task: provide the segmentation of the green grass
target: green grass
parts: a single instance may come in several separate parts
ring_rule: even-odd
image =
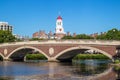
[[[27,54],[26,56],[26,60],[47,60],[47,58],[42,54]]]
[[[102,54],[80,54],[76,55],[73,59],[73,60],[86,59],[110,59],[108,57]]]

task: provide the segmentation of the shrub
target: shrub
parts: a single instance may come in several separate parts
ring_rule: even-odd
[[[116,64],[120,63],[120,59],[119,61],[118,59],[113,62]]]
[[[77,60],[82,59],[110,59],[108,57],[102,54],[80,54],[76,55],[73,59]]]
[[[114,70],[119,71],[120,70],[120,66],[114,66]]]
[[[26,60],[47,60],[47,58],[42,54],[27,54],[26,56]]]

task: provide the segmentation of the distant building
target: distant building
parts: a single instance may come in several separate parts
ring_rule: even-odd
[[[13,30],[11,25],[8,24],[8,22],[0,22],[0,30],[8,31],[12,32],[12,30]]]
[[[44,32],[46,31],[41,30],[40,31],[33,33],[33,38],[46,39],[48,39],[48,35]]]
[[[94,34],[89,35],[94,38],[96,38],[98,35],[98,33],[94,33]]]
[[[46,33],[44,32],[46,31],[39,31],[39,34],[38,35],[40,39],[47,39],[48,37]]]
[[[71,36],[70,32],[67,32],[66,36]]]
[[[39,38],[39,32],[34,32],[36,33],[33,33],[32,37],[35,38]]]
[[[96,33],[89,35],[94,38],[95,38],[100,35],[105,35],[107,33],[105,32],[99,32],[101,33]]]
[[[63,26],[62,17],[60,16],[58,16],[56,22],[55,34],[54,32],[53,34],[51,30],[47,35],[44,30],[43,32],[42,30],[37,32],[33,33],[33,38],[46,39],[60,39],[66,35],[66,32],[65,34]]]
[[[15,38],[22,40],[23,38],[23,37],[17,34],[12,34],[16,37]]]
[[[56,39],[60,39],[66,35],[66,33],[64,31],[62,18],[61,16],[58,16],[56,22],[55,37]]]
[[[55,37],[55,36],[52,32],[51,30],[48,34],[48,39],[54,39]]]
[[[76,37],[76,33],[73,33],[73,37]]]

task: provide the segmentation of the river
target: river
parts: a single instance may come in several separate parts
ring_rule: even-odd
[[[75,61],[72,63],[68,63],[52,62],[48,62],[32,63],[18,62],[14,62],[6,61],[0,62],[0,80],[119,80],[119,77],[120,69],[117,67],[112,66],[108,63],[110,63],[110,61],[104,60],[103,61],[99,60],[81,60],[79,61]]]

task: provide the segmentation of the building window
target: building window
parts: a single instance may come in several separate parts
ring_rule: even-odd
[[[3,25],[1,25],[1,30],[3,30]]]
[[[4,30],[6,30],[6,24],[4,27]]]
[[[1,25],[1,30],[3,30],[3,25]]]

